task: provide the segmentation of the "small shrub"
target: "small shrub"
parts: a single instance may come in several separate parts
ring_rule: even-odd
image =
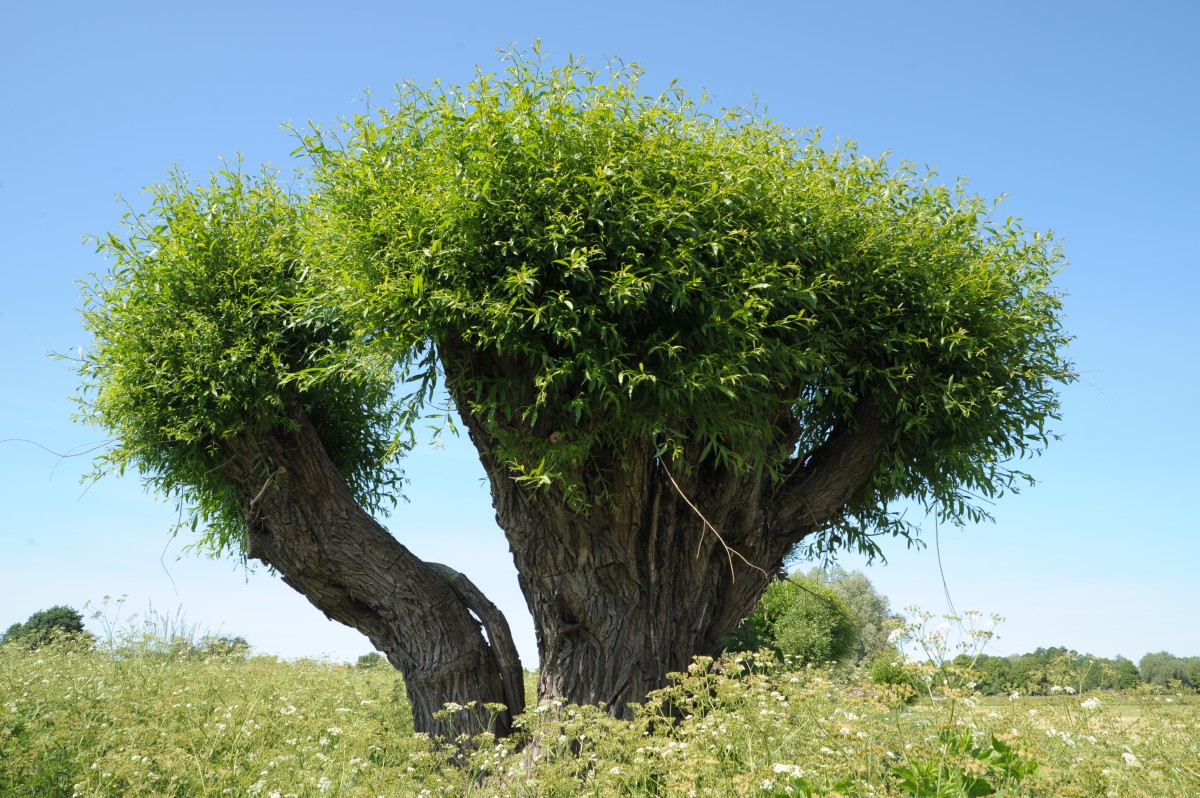
[[[816,664],[843,661],[852,654],[856,642],[854,621],[845,602],[838,593],[822,581],[810,576],[795,574],[769,586],[756,609],[726,641],[727,649],[733,651],[752,651],[768,647],[783,656],[792,657],[800,662]]]
[[[876,654],[869,666],[867,672],[872,683],[878,685],[888,685],[901,688],[901,693],[904,697],[905,703],[911,703],[917,700],[918,692],[922,686],[917,676],[911,667],[907,666],[901,653],[893,648]]]
[[[89,643],[93,640],[84,629],[83,617],[79,612],[68,606],[61,605],[33,613],[25,623],[13,623],[0,639],[0,643],[18,642],[31,648],[37,648],[46,644],[56,637],[67,636],[86,637]]]

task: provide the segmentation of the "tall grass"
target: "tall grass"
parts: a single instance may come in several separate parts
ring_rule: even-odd
[[[855,672],[789,666],[763,654],[716,662],[700,660],[646,702],[633,721],[616,721],[597,708],[535,703],[523,717],[517,738],[435,741],[413,734],[402,683],[391,668],[341,669],[328,662],[179,654],[167,641],[144,639],[141,650],[61,641],[33,652],[15,645],[0,646],[0,795],[7,796],[443,796],[878,796],[1180,796],[1200,796],[1200,704],[1195,696],[1168,694],[1068,696],[987,700],[971,693],[969,674],[909,665],[927,694],[914,702],[910,687],[873,684]]]

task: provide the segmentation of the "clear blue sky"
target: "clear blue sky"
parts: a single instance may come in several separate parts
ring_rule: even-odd
[[[102,442],[102,433],[70,422],[75,375],[45,354],[87,344],[76,315],[78,278],[106,266],[80,236],[114,229],[122,210],[115,193],[141,203],[140,190],[178,165],[200,179],[226,155],[292,166],[282,123],[331,122],[360,110],[364,88],[382,102],[399,80],[465,82],[475,66],[497,68],[496,49],[541,38],[553,61],[578,53],[597,65],[612,54],[644,66],[648,90],[676,79],[724,104],[749,104],[757,96],[780,122],[857,140],[864,150],[935,166],[948,181],[965,174],[981,195],[1009,194],[1005,211],[1062,236],[1071,265],[1060,276],[1082,381],[1065,391],[1061,441],[1030,466],[1042,483],[995,506],[996,524],[940,530],[941,569],[955,607],[1005,615],[995,652],[1017,653],[1052,644],[1136,659],[1150,650],[1200,656],[1200,525],[1194,505],[1200,494],[1200,341],[1193,308],[1200,293],[1198,131],[1200,127],[1200,14],[1191,2],[807,2],[407,3],[213,2],[4,3],[0,13],[0,438],[29,439],[60,453]],[[244,636],[263,652],[352,658],[371,648],[363,636],[331,623],[264,570],[247,576],[232,562],[179,557],[183,542],[167,536],[175,514],[128,477],[80,487],[88,457],[62,460],[30,444],[11,440],[0,447],[0,628],[47,607],[128,594],[127,612],[151,605],[207,628]],[[422,452],[408,464],[411,501],[386,523],[416,553],[466,571],[508,614],[528,665],[534,665],[532,628],[474,455],[463,440],[441,452]],[[891,563],[867,572],[894,605],[947,609],[931,527],[925,552],[890,551]]]

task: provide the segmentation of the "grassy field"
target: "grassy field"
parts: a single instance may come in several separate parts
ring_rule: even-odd
[[[163,646],[127,647],[119,653],[61,644],[34,652],[10,645],[0,647],[0,796],[61,796],[534,796],[974,796],[1200,796],[1200,703],[1196,695],[1150,694],[983,700],[966,689],[943,684],[915,703],[904,703],[901,689],[870,685],[854,674],[817,669],[790,670],[761,656],[721,664],[699,661],[671,687],[653,696],[633,722],[617,722],[595,709],[535,704],[522,719],[522,740],[537,743],[521,752],[515,740],[474,739],[466,748],[413,735],[402,683],[390,667],[356,670],[321,662],[186,656]]]

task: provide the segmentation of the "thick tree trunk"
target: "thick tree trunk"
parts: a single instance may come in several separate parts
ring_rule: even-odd
[[[404,676],[417,731],[449,736],[491,729],[502,736],[510,730],[512,716],[524,710],[523,671],[504,616],[465,577],[442,565],[421,561],[359,507],[307,419],[298,415],[296,431],[228,441],[224,446],[228,459],[225,472],[239,490],[249,530],[247,554],[277,569],[288,583],[328,616],[363,632]],[[433,718],[448,702],[464,706],[473,701],[479,705],[443,721]],[[508,709],[492,717],[484,703],[503,704]]]
[[[489,454],[495,449],[487,421],[462,412],[489,476],[498,522],[508,537],[522,588],[535,623],[540,664],[538,697],[582,704],[604,703],[613,715],[628,716],[630,705],[666,683],[666,673],[685,670],[695,655],[719,655],[724,637],[751,611],[795,544],[833,519],[873,473],[882,442],[880,426],[868,402],[863,402],[855,416],[833,432],[821,447],[793,461],[792,477],[778,484],[767,478],[694,468],[690,474],[677,473],[656,457],[652,441],[631,441],[625,451],[610,453],[602,467],[610,494],[584,513],[576,513],[552,490],[533,490],[515,483],[509,471]]]
[[[667,672],[684,670],[695,655],[719,655],[722,638],[751,610],[790,546],[765,534],[764,513],[734,487],[724,500],[699,502],[711,528],[683,498],[675,483],[692,482],[670,472],[649,453],[630,469],[629,480],[614,496],[617,509],[595,509],[585,516],[576,515],[554,498],[532,494],[503,475],[492,475],[497,515],[511,542],[521,584],[535,622],[540,660],[539,698],[591,704],[604,703],[614,715],[626,715],[629,703],[642,701],[650,691],[664,685]]]

